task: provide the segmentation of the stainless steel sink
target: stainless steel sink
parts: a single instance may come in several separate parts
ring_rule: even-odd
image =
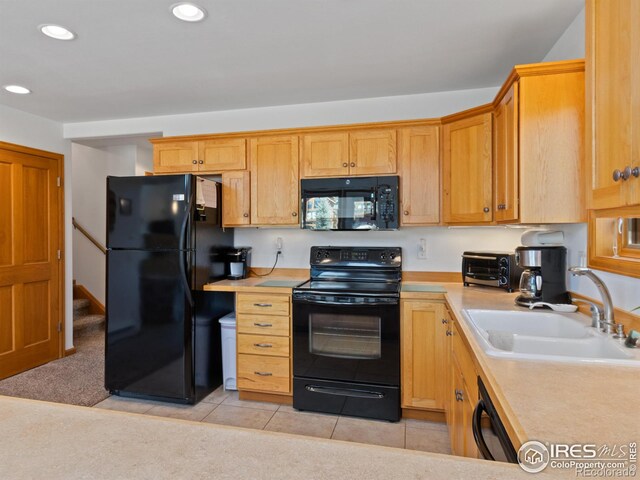
[[[585,362],[609,364],[619,364],[640,366],[640,355],[638,351],[624,347],[619,341],[591,327],[589,318],[579,313],[567,314],[552,312],[497,310],[470,310],[462,310],[480,344],[487,355],[500,358],[531,360],[542,360],[562,362]]]

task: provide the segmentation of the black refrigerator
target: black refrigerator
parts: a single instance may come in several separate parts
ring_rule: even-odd
[[[233,294],[221,292],[203,292],[202,287],[205,283],[223,278],[226,273],[225,254],[233,245],[233,231],[221,227],[220,184],[208,184],[207,201],[203,207],[204,190],[196,185],[205,180],[192,174],[137,177],[107,177],[107,230],[105,386],[112,394],[147,398],[179,403],[196,403],[222,383],[222,377],[219,318],[233,310]]]

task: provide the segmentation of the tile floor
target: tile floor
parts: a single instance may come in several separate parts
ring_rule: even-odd
[[[226,392],[221,387],[195,406],[173,404],[112,396],[97,404],[94,408],[100,408],[188,420],[302,435],[425,451],[430,452],[450,454],[449,438],[446,425],[439,423],[408,419],[395,423],[324,414],[297,411],[290,406],[260,402],[239,400],[237,392]]]

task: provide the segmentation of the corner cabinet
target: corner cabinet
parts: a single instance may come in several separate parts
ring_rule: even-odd
[[[398,129],[398,172],[400,177],[401,203],[400,221],[402,226],[437,224],[440,219],[440,178],[439,125],[428,125]]]
[[[297,226],[299,222],[299,211],[298,136],[294,135],[251,138],[249,142],[249,164],[251,179],[251,225],[278,226]]]
[[[246,170],[246,140],[242,138],[220,138],[218,139],[206,139],[195,141],[154,141],[154,173],[218,173],[233,170]]]
[[[584,62],[579,60],[515,66],[509,79],[496,98],[494,114],[494,220],[501,223],[565,223],[584,222],[586,218],[584,184],[581,180],[584,175]]]
[[[443,163],[442,167],[443,203],[443,222],[450,224],[478,224],[492,222],[492,124],[491,105],[443,118]]]
[[[447,348],[446,319],[444,302],[413,300],[401,300],[401,346],[402,354],[401,358],[402,407],[432,410],[443,410],[446,397],[447,367],[446,360]]]
[[[589,171],[590,208],[597,209],[621,207],[640,204],[640,3],[636,0],[618,0],[614,2],[602,0],[587,0],[586,6],[587,40],[587,155]]]

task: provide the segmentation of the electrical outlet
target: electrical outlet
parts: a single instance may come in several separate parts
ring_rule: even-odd
[[[283,241],[282,237],[277,237],[276,240],[276,251],[282,253],[283,247]]]
[[[420,259],[427,259],[427,242],[425,238],[421,238],[419,241],[418,248],[417,258]]]

